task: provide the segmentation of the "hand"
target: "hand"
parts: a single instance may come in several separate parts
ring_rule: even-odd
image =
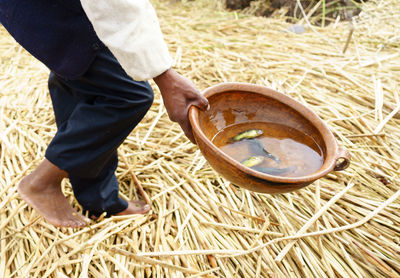
[[[159,88],[169,117],[171,121],[179,123],[186,136],[187,136],[192,143],[196,144],[188,116],[189,107],[193,105],[202,110],[207,110],[208,106],[208,100],[203,96],[201,94],[190,80],[184,77],[172,69],[169,69],[153,79]]]

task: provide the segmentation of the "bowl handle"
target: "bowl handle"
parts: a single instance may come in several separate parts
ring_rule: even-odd
[[[338,149],[338,153],[336,159],[336,164],[333,170],[336,171],[340,171],[346,169],[350,164],[351,155],[346,149],[339,147]]]

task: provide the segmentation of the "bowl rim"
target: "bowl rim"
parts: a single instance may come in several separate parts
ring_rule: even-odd
[[[207,98],[212,96],[230,91],[243,91],[253,93],[257,93],[274,99],[288,106],[296,111],[310,122],[320,133],[326,147],[326,157],[323,164],[319,170],[308,175],[297,177],[285,177],[266,174],[247,167],[227,155],[212,143],[203,132],[200,127],[198,118],[199,110],[196,106],[192,106],[189,110],[189,117],[192,127],[193,133],[201,140],[215,153],[226,162],[232,165],[237,169],[253,177],[277,183],[301,183],[314,181],[324,176],[333,170],[336,164],[339,147],[334,136],[325,123],[312,110],[296,100],[284,94],[263,86],[249,83],[229,82],[216,84],[200,92]]]

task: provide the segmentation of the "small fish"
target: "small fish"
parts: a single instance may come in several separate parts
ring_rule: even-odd
[[[281,160],[266,150],[262,142],[257,139],[248,139],[247,141],[251,143],[250,147],[254,153],[265,155],[269,158],[273,160],[278,163],[281,163]]]
[[[279,168],[261,167],[253,166],[251,168],[259,172],[260,172],[271,175],[280,175],[285,173],[294,171],[296,168],[296,166],[292,166],[284,168]]]
[[[255,138],[263,134],[263,131],[259,129],[251,129],[242,132],[233,137],[232,140],[236,142],[244,139],[248,139]]]
[[[251,167],[255,166],[261,163],[264,159],[264,157],[262,156],[253,156],[241,162],[244,166]]]

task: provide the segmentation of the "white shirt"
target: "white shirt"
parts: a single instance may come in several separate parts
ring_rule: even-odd
[[[156,13],[149,0],[81,0],[82,7],[92,24],[100,40],[109,48],[126,72],[134,79],[138,81],[151,79],[161,74],[172,66],[172,59],[169,53],[161,31]]]

